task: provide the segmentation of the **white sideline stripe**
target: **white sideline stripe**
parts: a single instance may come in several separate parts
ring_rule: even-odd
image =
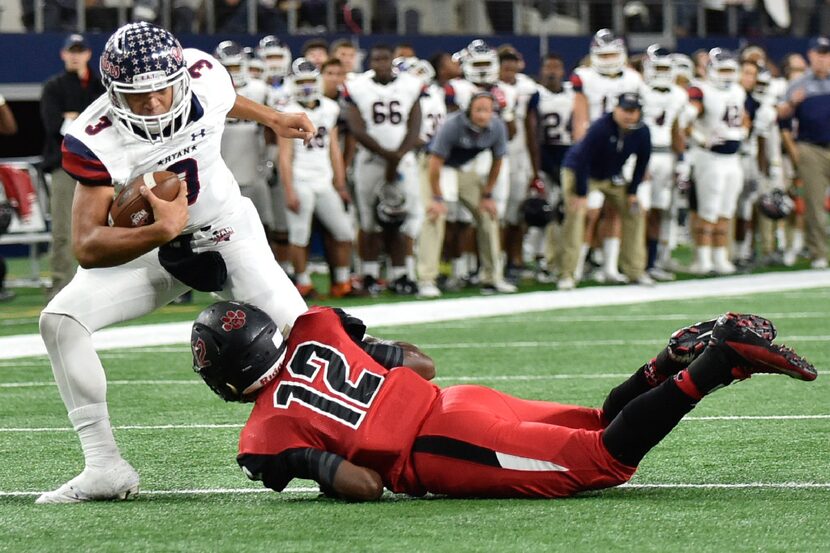
[[[527,323],[549,323],[604,322],[623,322],[679,321],[683,324],[689,324],[695,321],[704,321],[715,317],[715,312],[690,314],[686,313],[679,313],[656,315],[570,315],[566,316],[558,315],[523,315],[507,316],[508,321],[517,320]],[[818,312],[768,312],[758,313],[775,321],[793,319],[827,319],[829,314],[825,311]],[[467,326],[462,322],[448,322],[430,325],[430,329],[441,328],[463,328]],[[477,321],[478,325],[490,323],[494,324],[503,324],[503,321]]]
[[[597,287],[570,290],[422,301],[354,307],[349,309],[352,314],[360,318],[371,328],[443,321],[581,307],[637,304],[658,301],[749,295],[765,292],[798,290],[830,286],[830,270],[806,270],[791,272],[744,275],[687,281],[663,283],[653,286]],[[110,328],[99,331],[93,337],[95,347],[100,350],[142,346],[181,344],[189,342],[191,322],[178,322]],[[47,354],[39,334],[5,336],[0,339],[0,358],[7,359]]]
[[[425,351],[441,349],[474,349],[478,350],[491,349],[542,348],[577,347],[619,346],[630,345],[638,346],[659,345],[666,343],[667,339],[609,339],[607,340],[583,340],[494,342],[474,343],[468,342],[437,344],[422,343],[419,347]],[[190,352],[189,347],[183,344],[177,347],[168,347],[124,348],[120,351],[114,352],[101,352],[100,357],[104,359],[113,359],[134,358],[136,353],[177,353],[182,354]],[[798,342],[830,342],[830,335],[791,335],[789,336],[780,336],[776,339],[776,343]],[[35,367],[48,367],[48,360],[22,361],[7,359],[0,361],[0,368]]]
[[[752,482],[750,483],[642,483],[626,483],[617,487],[621,488],[644,489],[830,489],[830,483],[810,482],[794,482],[776,483]],[[217,495],[275,493],[271,489],[264,488],[215,488],[168,490],[140,490],[138,497],[145,495],[171,496],[186,495]],[[35,497],[45,493],[45,491],[0,491],[0,497]],[[319,490],[315,487],[289,487],[284,489],[282,493],[293,494],[319,494]]]
[[[748,415],[685,417],[681,422],[737,421],[776,420],[825,420],[830,419],[830,414],[820,414],[818,415]],[[183,430],[206,429],[238,429],[244,426],[239,423],[224,423],[222,424],[175,424],[153,425],[128,425],[114,426],[113,430]],[[29,428],[22,427],[12,428],[0,428],[0,433],[17,433],[66,432],[75,431],[70,427],[51,427]]]
[[[538,375],[494,375],[458,376],[439,376],[432,380],[439,382],[458,382],[499,381],[522,381],[583,379],[588,380],[594,379],[627,378],[631,373],[597,373],[593,374],[560,374]],[[197,378],[187,380],[160,379],[152,380],[143,379],[131,380],[114,380],[107,382],[108,386],[133,385],[169,386],[192,385],[201,385],[202,381]],[[57,385],[54,381],[29,381],[27,382],[14,382],[0,383],[0,389],[28,388],[33,387],[52,387]],[[761,373],[753,376],[758,377],[776,376],[768,373]],[[817,371],[819,375],[828,375],[830,371]]]

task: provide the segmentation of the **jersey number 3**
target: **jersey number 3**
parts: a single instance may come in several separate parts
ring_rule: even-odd
[[[286,409],[295,402],[313,411],[354,429],[358,429],[379,390],[385,378],[365,370],[356,379],[352,380],[351,368],[343,353],[327,345],[316,342],[305,342],[297,347],[286,368],[295,381],[285,381],[279,384],[274,394],[274,407]],[[311,385],[322,369],[326,391],[321,391]]]

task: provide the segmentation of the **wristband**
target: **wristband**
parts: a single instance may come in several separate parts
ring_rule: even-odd
[[[481,199],[492,199],[492,192],[483,192],[481,197],[483,198]]]
[[[6,104],[6,100],[2,94],[0,94],[0,107],[1,107]]]
[[[442,195],[435,194],[437,195],[433,195],[432,198],[433,201],[443,203],[444,201],[444,199]]]

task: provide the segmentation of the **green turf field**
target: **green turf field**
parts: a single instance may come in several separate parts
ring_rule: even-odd
[[[707,552],[768,551],[830,551],[830,288],[738,297],[545,312],[372,330],[377,335],[416,342],[436,359],[440,385],[477,382],[523,397],[599,406],[606,392],[659,350],[673,329],[729,309],[758,312],[773,319],[779,326],[779,341],[794,346],[821,370],[818,381],[810,383],[763,375],[720,391],[703,401],[677,429],[645,459],[629,487],[585,494],[568,500],[482,500],[410,499],[389,495],[375,504],[349,504],[320,498],[307,483],[294,481],[286,494],[264,493],[241,474],[234,461],[236,437],[250,407],[219,401],[190,370],[190,353],[185,345],[106,351],[101,356],[108,373],[110,410],[122,451],[142,475],[142,496],[131,502],[61,506],[34,506],[35,493],[55,487],[82,469],[82,458],[45,358],[0,360],[0,551],[230,551],[568,551],[684,551]],[[33,304],[31,315],[4,315],[5,324],[38,315]]]

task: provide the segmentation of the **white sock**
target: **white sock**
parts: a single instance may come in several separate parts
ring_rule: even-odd
[[[462,254],[462,257],[454,258],[451,263],[452,267],[452,276],[457,279],[463,278],[467,276],[469,272],[465,258]]]
[[[467,252],[461,255],[465,256],[467,267],[468,273],[473,273],[478,267],[478,260],[476,254],[471,252]]]
[[[298,285],[304,286],[308,286],[312,284],[311,278],[307,271],[302,272],[296,275],[296,281]]]
[[[729,264],[728,252],[727,247],[723,246],[721,247],[716,247],[712,249],[712,260],[714,264],[722,266]]]
[[[621,239],[616,237],[605,238],[603,242],[603,252],[604,256],[603,269],[606,274],[616,274],[619,272],[618,267]]]
[[[290,262],[286,261],[280,261],[279,264],[280,266],[287,275],[292,275],[294,274],[294,270],[293,266]]]
[[[405,267],[407,278],[410,280],[415,281],[416,277],[416,262],[415,257],[411,255],[407,255],[405,259]]]
[[[380,274],[380,263],[377,261],[363,261],[362,266],[363,274],[374,278],[379,280]]]
[[[86,467],[97,468],[105,468],[113,465],[121,456],[113,436],[106,403],[99,403],[78,408],[69,413],[69,418],[78,434],[84,454]]]
[[[584,273],[584,267],[590,248],[589,244],[583,243],[580,247],[579,255],[576,267],[574,274],[574,280],[578,282],[578,281],[582,280]]]
[[[390,271],[391,275],[391,280],[395,281],[396,280],[407,275],[407,270],[405,266],[393,266]]]
[[[350,267],[345,266],[343,267],[336,267],[335,270],[334,279],[336,283],[341,283],[349,281],[351,276]]]
[[[698,246],[696,249],[696,258],[699,265],[703,267],[711,267],[712,263],[712,246]]]
[[[796,253],[796,254],[800,253],[804,246],[804,234],[803,230],[795,229],[792,234],[792,244],[790,249]]]

